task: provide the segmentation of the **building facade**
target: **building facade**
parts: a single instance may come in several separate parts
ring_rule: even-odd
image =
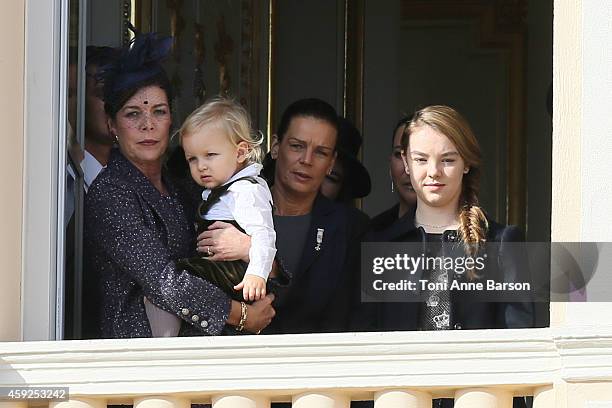
[[[60,46],[68,31],[60,0],[12,0],[4,5],[0,27],[3,56],[0,60],[2,98],[0,116],[6,127],[0,163],[3,197],[0,201],[0,253],[3,260],[0,296],[0,386],[70,386],[71,399],[50,405],[85,408],[128,402],[140,407],[185,407],[194,402],[212,402],[214,407],[267,407],[271,401],[292,401],[295,407],[348,407],[350,400],[375,399],[377,407],[427,407],[432,397],[455,396],[457,407],[510,407],[513,394],[534,396],[534,407],[612,407],[612,302],[551,303],[550,328],[539,329],[437,333],[415,333],[321,334],[262,337],[71,341],[54,341],[62,325],[56,319],[59,254],[63,249],[57,239],[64,181],[57,171],[65,160],[65,121],[58,108],[66,102],[66,49]],[[612,165],[611,115],[612,99],[612,4],[605,0],[555,0],[553,38],[553,117],[551,241],[598,242],[612,241],[610,208]],[[26,407],[27,401],[0,401],[1,406]]]

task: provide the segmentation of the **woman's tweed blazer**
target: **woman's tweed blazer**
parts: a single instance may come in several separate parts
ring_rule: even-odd
[[[164,174],[164,181],[169,191],[169,196],[162,196],[146,177],[117,150],[113,150],[108,166],[97,178],[90,188],[85,200],[84,241],[85,258],[84,269],[84,325],[97,328],[97,336],[108,338],[151,337],[151,330],[143,301],[144,297],[160,308],[183,319],[180,335],[215,335],[222,331],[229,312],[230,300],[222,291],[211,284],[182,270],[176,270],[175,261],[179,258],[194,255],[195,238],[189,201]]]

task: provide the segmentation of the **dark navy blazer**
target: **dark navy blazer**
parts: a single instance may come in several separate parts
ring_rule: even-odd
[[[350,311],[352,280],[358,274],[353,267],[358,255],[357,251],[361,236],[367,227],[367,220],[358,216],[357,211],[342,204],[333,202],[319,194],[315,200],[312,211],[312,218],[298,270],[294,273],[290,286],[278,292],[274,305],[277,313],[271,324],[264,333],[295,333],[338,332],[347,330]],[[323,230],[322,243],[317,251],[317,234],[319,229]],[[290,237],[277,237],[277,239],[290,239]]]
[[[517,328],[534,327],[534,313],[533,302],[476,302],[464,297],[459,301],[453,301],[452,307],[453,313],[453,328],[458,329]],[[525,241],[522,232],[516,226],[505,226],[490,220],[487,236],[487,242],[499,243],[498,253],[495,259],[501,261],[493,269],[503,276],[505,282],[522,282],[530,280],[525,274],[528,270],[525,254],[513,253],[518,250],[516,245],[504,245],[504,243]],[[369,325],[363,325],[358,329],[383,331],[388,330],[418,330],[420,304],[416,303],[404,303],[390,302],[377,304],[376,307],[365,307],[362,311],[361,321],[369,321]],[[421,242],[427,246],[424,229],[414,227],[414,209],[385,230],[370,233],[364,240],[374,242]],[[443,240],[448,241],[457,240],[456,233],[452,231],[446,231]]]

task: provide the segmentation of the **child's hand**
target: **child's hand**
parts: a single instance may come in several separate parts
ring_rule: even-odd
[[[235,290],[243,290],[243,298],[247,301],[254,301],[262,299],[266,296],[266,280],[258,276],[248,274],[244,276],[243,281],[234,287]]]

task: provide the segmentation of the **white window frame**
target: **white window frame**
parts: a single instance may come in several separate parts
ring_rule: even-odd
[[[70,13],[70,0],[26,0],[25,9],[24,152],[23,225],[22,244],[23,252],[21,298],[21,339],[25,341],[48,340],[62,340],[64,335],[65,300],[65,227],[64,223],[67,158],[67,101]],[[87,37],[87,24],[90,0],[79,0],[78,71],[84,72]],[[84,121],[85,75],[79,75],[77,88],[78,96],[77,122],[74,129],[77,139],[83,148]],[[80,310],[75,310],[75,325],[80,326]],[[80,301],[80,291],[76,290],[76,303]],[[80,221],[75,229],[82,231]],[[80,280],[77,276],[75,285],[80,285]]]
[[[23,261],[21,299],[22,339],[26,341],[37,340],[52,340],[61,338],[63,322],[56,317],[62,314],[62,301],[58,302],[58,290],[64,290],[59,271],[63,271],[63,247],[63,238],[58,239],[58,231],[63,231],[66,154],[66,116],[68,45],[68,0],[27,0],[25,11],[25,37],[24,166]]]

